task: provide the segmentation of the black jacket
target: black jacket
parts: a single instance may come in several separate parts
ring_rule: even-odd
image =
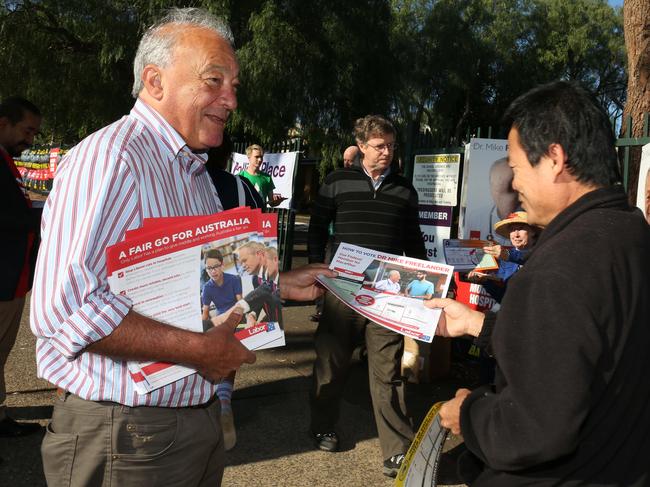
[[[466,399],[461,409],[461,428],[467,447],[488,466],[472,486],[549,486],[554,485],[643,486],[650,485],[650,327],[650,229],[639,210],[629,206],[623,190],[599,189],[585,195],[558,215],[543,232],[522,269],[511,279],[495,323],[491,343],[497,366],[495,391],[476,390]]]
[[[0,152],[0,284],[0,301],[11,301],[14,297],[18,283],[25,262],[29,231],[34,232],[35,238],[29,257],[30,268],[29,287],[31,287],[38,245],[38,239],[42,210],[29,207],[21,189],[18,185],[15,177],[4,159],[4,154]]]

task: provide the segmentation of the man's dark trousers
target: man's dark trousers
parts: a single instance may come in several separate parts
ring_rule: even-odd
[[[333,431],[339,416],[340,402],[348,371],[353,350],[360,337],[364,336],[368,354],[369,382],[374,412],[383,458],[388,459],[393,456],[407,451],[413,437],[412,421],[406,409],[405,398],[405,383],[401,374],[401,358],[403,350],[403,337],[366,319],[341,302],[330,293],[325,296],[323,311],[315,337],[315,345],[317,356],[314,365],[312,387],[310,392],[311,414],[311,428],[314,433],[324,433]]]

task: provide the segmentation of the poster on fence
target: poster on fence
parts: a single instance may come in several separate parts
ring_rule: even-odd
[[[453,207],[457,205],[457,198],[458,178],[461,156],[460,154],[433,154],[429,155],[416,155],[414,164],[413,177],[413,184],[418,194],[420,227],[425,244],[428,259],[440,263],[444,263],[442,241],[451,237],[452,213]]]
[[[275,208],[288,209],[292,207],[292,202],[294,179],[294,172],[298,159],[299,152],[287,152],[285,153],[265,153],[263,157],[263,161],[260,167],[260,171],[271,176],[275,187],[274,192],[280,194],[285,200]],[[248,167],[248,159],[246,154],[237,153],[233,153],[232,157],[231,174],[238,174]]]
[[[649,224],[650,222],[650,144],[646,144],[642,149],[642,153],[639,170],[639,176],[637,192],[637,201],[636,205],[642,210]]]
[[[512,188],[512,171],[507,162],[507,140],[493,139],[472,138],[466,146],[465,160],[459,223],[459,239],[477,239],[488,240],[492,239],[503,245],[510,245],[509,239],[505,239],[494,232],[494,224],[519,208],[517,193]]]

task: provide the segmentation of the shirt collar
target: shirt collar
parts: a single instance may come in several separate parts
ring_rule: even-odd
[[[182,137],[161,114],[152,107],[138,97],[133,108],[130,113],[131,116],[145,125],[159,136],[164,145],[168,148],[175,158],[181,156],[181,159],[189,161],[195,160],[203,165],[207,160],[207,153],[198,154],[192,151],[187,145]]]
[[[391,170],[391,166],[389,165],[381,175],[375,180],[372,177],[363,164],[364,163],[360,163],[360,165],[366,175],[370,178],[374,188],[377,189],[382,184],[386,177],[390,174]]]

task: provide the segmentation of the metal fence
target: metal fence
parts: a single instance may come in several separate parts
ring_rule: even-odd
[[[650,114],[647,113],[643,115],[643,122],[642,137],[631,137],[632,118],[628,116],[625,123],[626,129],[625,134],[617,139],[616,145],[619,149],[619,155],[621,150],[623,151],[622,157],[623,161],[622,167],[621,169],[623,177],[623,184],[626,191],[628,190],[629,173],[630,153],[632,147],[639,147],[644,145],[650,143]]]

